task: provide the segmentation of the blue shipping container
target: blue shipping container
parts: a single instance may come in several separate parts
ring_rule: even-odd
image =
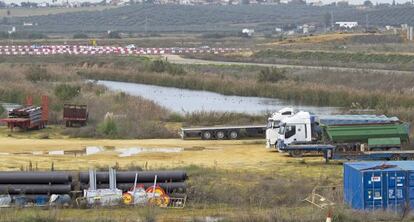
[[[350,162],[344,164],[344,201],[354,209],[369,210],[373,210],[386,209],[401,212],[414,207],[414,161],[371,161],[369,162]]]

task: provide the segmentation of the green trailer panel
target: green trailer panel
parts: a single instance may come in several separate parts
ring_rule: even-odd
[[[369,138],[368,141],[368,146],[371,148],[387,146],[388,147],[392,146],[399,147],[401,144],[401,139],[398,137],[395,137],[391,138]]]
[[[333,142],[338,143],[357,142],[364,143],[368,143],[368,139],[388,138],[399,138],[402,143],[407,143],[409,139],[409,125],[406,123],[399,123],[395,124],[386,124],[364,125],[358,125],[324,126],[327,137]]]

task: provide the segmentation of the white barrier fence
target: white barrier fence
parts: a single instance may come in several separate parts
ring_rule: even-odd
[[[1,46],[0,44],[0,55],[13,56],[19,56],[28,55],[32,56],[53,55],[151,55],[174,54],[219,54],[240,52],[250,50],[245,48],[132,48],[119,47],[111,46],[95,46],[73,45],[51,45],[35,46],[21,45]]]

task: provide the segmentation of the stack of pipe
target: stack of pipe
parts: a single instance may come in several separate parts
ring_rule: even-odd
[[[20,108],[9,111],[9,118],[26,118],[31,120],[29,121],[33,124],[36,124],[42,121],[42,108],[37,106],[27,106],[29,107]]]
[[[21,195],[21,194],[36,195],[66,194],[68,194],[71,192],[72,188],[71,184],[72,178],[70,174],[65,172],[28,172],[15,171],[11,172],[0,172],[0,194]]]
[[[137,180],[137,185],[142,185],[146,188],[150,187],[154,185],[155,175],[157,176],[157,185],[164,189],[168,193],[183,193],[186,191],[186,187],[185,180],[187,179],[187,175],[185,171],[118,171],[116,174],[117,188],[123,190],[124,192],[129,190],[129,189],[133,188],[136,174],[138,175]],[[109,188],[109,172],[97,172],[96,175],[97,184],[97,188],[100,189]],[[87,189],[89,186],[89,172],[81,172],[80,177],[81,189]]]

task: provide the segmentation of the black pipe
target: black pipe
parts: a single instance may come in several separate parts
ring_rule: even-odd
[[[71,190],[71,185],[69,184],[56,184],[52,185],[38,184],[0,184],[0,193],[5,194],[69,194]]]
[[[62,184],[71,182],[71,178],[72,179],[70,174],[65,172],[27,172],[13,171],[11,172],[0,172],[0,184],[50,184],[48,183],[57,184]]]
[[[187,180],[187,175],[185,171],[125,171],[121,172],[117,172],[116,178],[118,183],[134,183],[135,179],[135,174],[138,173],[138,183],[147,183],[154,182],[155,176],[157,174],[157,182],[163,183],[164,182],[181,182]],[[97,183],[109,183],[109,172],[97,172],[96,175]],[[80,181],[83,183],[89,183],[89,172],[80,172]]]
[[[171,193],[175,192],[184,193],[186,190],[186,184],[183,182],[174,182],[172,183],[157,183],[157,185],[164,189],[167,193]],[[134,187],[134,183],[117,183],[117,188],[123,190],[124,192],[129,190]],[[145,190],[146,189],[154,185],[153,183],[137,183],[137,185],[144,185]],[[109,184],[98,184],[97,187],[99,189],[104,189],[109,188]],[[80,188],[83,189],[88,189],[90,185],[86,184],[81,184]]]

